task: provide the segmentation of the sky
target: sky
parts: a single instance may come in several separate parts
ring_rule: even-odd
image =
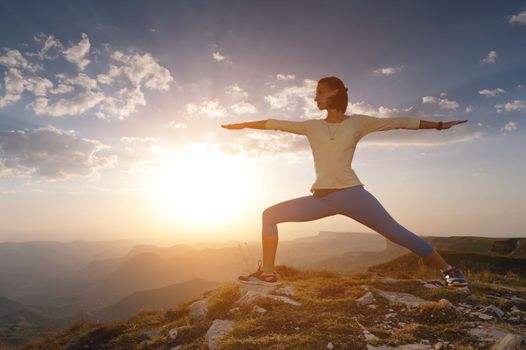
[[[162,245],[208,241],[260,241],[262,210],[279,202],[308,195],[315,178],[313,159],[306,137],[276,130],[228,130],[219,125],[272,118],[290,120],[323,119],[327,112],[318,110],[313,99],[318,79],[337,75],[348,88],[349,102],[346,114],[364,114],[379,117],[413,117],[429,121],[469,120],[446,130],[391,130],[369,134],[358,143],[352,165],[360,180],[402,226],[422,236],[457,236],[526,237],[526,45],[526,1],[146,1],[0,1],[0,241],[58,240],[62,241],[123,239]],[[337,215],[309,222],[278,224],[280,240],[312,235],[320,231],[375,232],[348,217]]]

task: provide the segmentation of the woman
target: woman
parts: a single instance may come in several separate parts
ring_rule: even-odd
[[[243,123],[220,125],[227,129],[241,129],[246,128],[279,130],[306,136],[312,149],[316,173],[316,180],[310,189],[311,195],[284,201],[266,208],[262,215],[263,267],[260,260],[258,271],[238,278],[239,283],[270,285],[276,285],[278,277],[274,265],[278,241],[278,233],[277,224],[285,222],[306,222],[338,214],[347,216],[369,227],[395,243],[404,246],[422,258],[425,263],[441,270],[448,286],[466,286],[467,283],[462,273],[457,267],[450,265],[433,249],[429,243],[397,223],[372,194],[368,192],[351,167],[351,163],[357,142],[368,133],[396,129],[427,129],[434,128],[442,130],[467,121],[433,122],[406,117],[380,118],[358,114],[344,115],[348,102],[347,89],[341,80],[335,77],[327,77],[318,81],[315,100],[320,110],[327,110],[327,118],[295,121],[272,119]]]

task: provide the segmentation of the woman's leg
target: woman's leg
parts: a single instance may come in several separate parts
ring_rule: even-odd
[[[330,207],[324,198],[319,198],[311,195],[296,198],[278,203],[267,208],[263,211],[262,218],[262,234],[263,256],[263,271],[267,273],[273,272],[278,242],[278,231],[277,224],[285,222],[300,222],[311,221],[336,214],[332,207]]]
[[[407,248],[422,258],[427,262],[438,268],[446,268],[448,265],[432,247],[429,243],[401,225],[390,215],[377,199],[362,186],[354,186],[350,188],[342,191],[332,193],[329,198],[335,207],[338,208],[338,213],[350,217],[381,234],[391,241]]]

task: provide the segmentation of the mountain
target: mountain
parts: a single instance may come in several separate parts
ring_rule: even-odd
[[[24,305],[6,298],[0,297],[0,347],[10,345],[22,344],[32,338],[44,335],[56,330],[63,325],[43,315],[43,312],[37,308]]]
[[[133,314],[137,312],[141,309],[165,309],[170,308],[196,297],[206,290],[217,286],[221,282],[208,281],[200,279],[194,279],[181,283],[172,285],[157,289],[140,291],[133,294],[112,305],[104,308],[94,313],[99,319],[106,320],[120,320],[129,318]]]
[[[419,257],[410,252],[383,264],[372,266],[367,272],[345,275],[325,270],[300,270],[284,265],[277,266],[282,284],[276,287],[251,286],[226,283],[176,307],[162,310],[144,310],[121,322],[99,323],[84,321],[60,332],[42,338],[22,348],[27,350],[64,348],[73,349],[97,348],[156,349],[220,349],[224,350],[259,349],[365,349],[369,350],[408,349],[502,349],[517,350],[526,348],[526,303],[525,278],[517,267],[525,263],[522,259],[496,256],[489,254],[450,252],[443,251],[468,273],[468,288],[445,287],[437,269],[427,268]],[[504,268],[503,264],[509,264],[514,273],[505,278],[501,275]],[[495,270],[485,268],[497,266]],[[492,284],[488,280],[499,281]]]

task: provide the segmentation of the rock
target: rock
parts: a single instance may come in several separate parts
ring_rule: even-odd
[[[369,307],[367,308],[376,309],[377,307],[377,305],[371,304],[367,306]]]
[[[438,302],[438,304],[442,307],[454,307],[452,303],[449,300],[445,299],[440,299]]]
[[[172,339],[176,339],[178,334],[179,327],[176,327],[169,330],[169,337]]]
[[[389,314],[385,314],[384,317],[387,318],[393,317],[397,315],[397,313],[387,313]]]
[[[267,310],[263,308],[258,306],[259,305],[254,305],[253,311],[257,313],[260,313],[261,314],[266,312]]]
[[[417,307],[421,304],[427,301],[423,299],[408,293],[398,292],[389,292],[381,290],[378,290],[378,293],[383,297],[389,300],[390,302],[401,303],[405,304],[409,308],[413,307]]]
[[[208,299],[204,299],[195,302],[190,305],[189,310],[189,317],[192,322],[198,322],[202,321],[207,318],[206,317],[208,312]]]
[[[518,306],[513,305],[510,311],[511,314],[520,314],[522,311],[521,310],[516,307]]]
[[[368,292],[361,297],[355,300],[356,302],[357,303],[361,305],[366,305],[370,304],[376,300],[373,295],[369,290]]]
[[[151,329],[153,330],[144,331],[139,333],[138,335],[147,339],[158,337],[161,335],[161,330],[159,329]]]
[[[284,286],[286,287],[282,287],[275,290],[275,292],[282,294],[288,295],[289,296],[293,296],[295,292],[295,290],[293,286]]]
[[[230,320],[225,320],[217,319],[213,321],[211,326],[208,330],[204,337],[207,342],[208,342],[208,346],[210,350],[216,350],[219,346],[221,341],[224,337],[229,332],[234,328],[235,322]]]
[[[502,318],[504,314],[504,313],[501,309],[496,306],[492,304],[485,309],[492,312],[498,316],[500,318]]]
[[[239,284],[239,291],[242,296],[246,293],[251,291],[263,294],[267,294],[268,293],[276,288],[275,286],[252,285],[247,284]]]
[[[178,345],[176,346],[171,348],[170,350],[181,350],[182,349],[182,345]]]
[[[333,349],[334,347],[333,343],[331,342],[330,341],[327,345],[328,350],[329,349]]]
[[[477,328],[468,329],[468,333],[474,336],[483,341],[499,341],[505,337],[506,335],[510,333],[507,329],[491,325],[486,325],[486,324]]]
[[[231,309],[227,312],[230,314],[232,314],[241,310],[240,309],[239,307],[235,307]]]
[[[252,303],[258,297],[263,297],[268,298],[286,303],[297,306],[301,305],[301,303],[286,296],[272,295],[256,291],[250,290],[249,290],[242,296],[237,300],[235,304],[242,305],[247,305]]]
[[[479,312],[472,312],[471,315],[473,315],[477,316],[481,319],[486,320],[491,320],[493,317],[489,315]]]
[[[426,344],[423,344],[417,343],[415,344],[407,344],[395,347],[383,346],[376,347],[369,344],[367,346],[367,350],[424,350],[433,349],[430,345]]]
[[[521,350],[526,349],[526,341],[524,337],[520,335],[516,334],[509,333],[489,349],[491,350]]]
[[[519,297],[515,296],[511,296],[510,299],[510,300],[517,301],[526,302],[526,299]]]
[[[426,282],[423,286],[423,287],[432,289],[436,288],[440,288],[441,287],[435,284],[427,283]]]

